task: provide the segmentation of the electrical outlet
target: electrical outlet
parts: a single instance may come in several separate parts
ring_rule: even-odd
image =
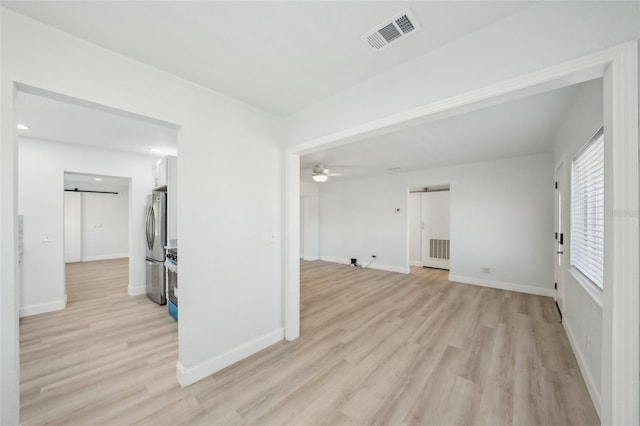
[[[52,234],[50,233],[43,233],[42,236],[42,242],[47,243],[51,242],[52,240]]]
[[[492,272],[491,268],[487,267],[483,267],[482,270],[482,272],[486,274],[490,274]]]

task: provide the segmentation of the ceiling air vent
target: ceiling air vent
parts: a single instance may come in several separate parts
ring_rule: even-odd
[[[377,51],[385,49],[392,42],[405,38],[421,29],[416,17],[410,9],[405,9],[397,15],[392,18],[387,20],[361,36],[361,38],[372,50]]]

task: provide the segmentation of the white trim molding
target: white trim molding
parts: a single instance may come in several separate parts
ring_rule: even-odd
[[[406,274],[410,273],[410,267],[400,267],[391,265],[379,264],[374,262],[364,269],[374,269],[391,272],[401,273]],[[320,259],[322,261],[341,264],[346,265],[350,265],[350,260],[343,259],[323,256],[321,256]]]
[[[578,362],[579,367],[585,381],[588,390],[595,408],[599,416],[601,415],[600,410],[600,392],[596,385],[585,360],[583,354],[580,350],[580,347],[574,334],[567,321],[565,319],[562,323],[575,356]]]
[[[602,380],[601,394],[603,398],[601,419],[603,424],[630,425],[640,423],[640,360],[640,293],[638,284],[640,280],[639,212],[638,105],[638,60],[637,41],[632,41],[616,49],[604,74],[605,115],[605,241],[603,301]]]
[[[133,286],[129,285],[128,288],[128,293],[130,296],[134,296],[146,294],[146,286]]]
[[[103,260],[110,260],[115,259],[128,258],[129,257],[129,253],[120,253],[116,254],[110,254],[94,256],[90,256],[82,257],[81,261],[83,262],[87,262]]]
[[[285,153],[284,164],[284,224],[283,228],[285,234],[283,252],[283,263],[282,267],[284,279],[284,301],[283,305],[284,331],[286,340],[292,341],[298,338],[300,334],[300,265],[299,261],[300,255],[300,157],[295,154]]]
[[[179,360],[176,365],[176,372],[178,381],[182,387],[186,387],[231,365],[260,351],[284,339],[284,332],[283,328],[279,328],[268,333],[258,337],[250,341],[235,347],[219,355],[189,367],[185,367]]]
[[[49,302],[24,306],[20,308],[19,317],[24,317],[46,313],[51,312],[62,310],[66,308],[67,301],[67,297],[65,293],[65,299]]]
[[[505,290],[536,295],[550,297],[554,297],[556,291],[552,288],[546,288],[520,284],[490,280],[479,278],[449,274],[449,281],[466,284],[488,287]]]

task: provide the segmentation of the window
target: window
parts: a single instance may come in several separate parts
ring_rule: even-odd
[[[595,285],[601,289],[603,288],[604,242],[604,147],[603,128],[601,128],[577,155],[572,161],[571,180],[571,265]]]

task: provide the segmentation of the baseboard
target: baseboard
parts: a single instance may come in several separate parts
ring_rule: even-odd
[[[320,259],[318,258],[320,257],[316,256],[305,257],[307,256],[303,257],[303,260],[308,261],[315,261]]]
[[[600,394],[595,384],[593,377],[588,369],[582,353],[579,349],[579,346],[575,336],[565,318],[562,324],[567,335],[574,354],[578,362],[579,367],[596,410],[600,417]]]
[[[411,272],[409,267],[400,267],[389,265],[379,264],[374,262],[366,268],[372,269],[376,269],[390,272],[394,272],[407,274]],[[321,256],[320,260],[328,262],[343,264],[349,265],[351,260],[346,260],[337,258],[327,257]]]
[[[414,260],[410,261],[410,266],[412,266],[421,267],[422,265],[421,261],[412,261]]]
[[[499,289],[524,293],[543,296],[552,297],[555,295],[555,290],[550,288],[544,288],[520,284],[489,280],[473,277],[462,276],[451,274],[449,274],[449,281],[494,288]]]
[[[130,254],[126,253],[122,253],[118,254],[111,254],[94,256],[90,256],[82,257],[81,261],[84,262],[96,261],[101,260],[108,260],[124,258],[128,258]]]
[[[423,264],[422,266],[429,268],[443,269],[448,270],[450,269],[450,261],[447,259],[438,259],[428,258],[429,264]]]
[[[146,294],[146,287],[141,287],[135,286],[135,287],[130,285],[129,287],[128,285],[128,294],[131,296],[135,296],[139,295]]]
[[[410,268],[408,267],[400,267],[388,265],[380,264],[376,264],[375,262],[366,268],[371,269],[376,269],[385,271],[401,273],[406,274],[410,273]]]
[[[67,297],[65,293],[65,299],[61,300],[39,304],[29,305],[20,308],[19,317],[25,317],[44,313],[57,311],[65,309],[67,302]]]
[[[279,328],[270,332],[229,350],[221,354],[190,367],[184,367],[180,361],[177,362],[176,369],[177,378],[182,387],[186,387],[215,373],[247,357],[284,339],[284,328]]]
[[[320,256],[319,260],[333,263],[346,264],[350,264],[350,261],[348,260],[336,258],[328,257],[324,256]]]

